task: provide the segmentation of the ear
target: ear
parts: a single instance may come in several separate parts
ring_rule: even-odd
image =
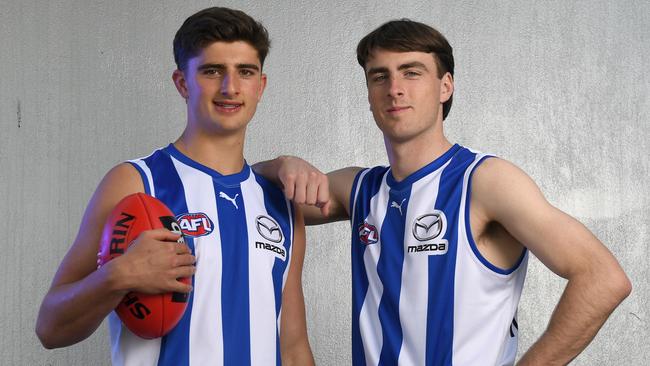
[[[258,94],[257,101],[259,102],[261,99],[267,83],[267,75],[264,73],[263,72],[260,76],[260,85],[258,90]]]
[[[179,93],[183,98],[187,100],[189,96],[186,79],[185,78],[183,71],[182,71],[178,69],[175,69],[172,75],[172,79]]]
[[[446,72],[441,79],[440,86],[440,102],[441,104],[446,102],[450,99],[453,94],[454,90],[454,83],[453,76],[448,72]]]

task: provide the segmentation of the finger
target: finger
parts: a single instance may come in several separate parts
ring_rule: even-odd
[[[285,196],[288,200],[290,200],[294,199],[295,189],[295,176],[293,175],[288,175],[283,179],[281,181],[282,183]]]
[[[301,174],[296,177],[294,195],[293,199],[295,203],[302,204],[306,203],[307,187],[306,189],[307,183],[307,178],[305,174]]]
[[[321,212],[323,216],[327,217],[330,215],[331,203],[332,202],[328,201],[320,207]]]
[[[180,280],[175,281],[169,285],[169,287],[168,291],[174,292],[187,293],[191,292],[193,288],[191,284],[187,284],[179,281]]]
[[[145,235],[152,239],[160,241],[172,241],[176,242],[181,236],[181,235],[170,231],[164,228],[155,229],[146,231],[139,235]]]
[[[184,243],[179,243],[177,242],[173,244],[174,249],[177,255],[178,254],[191,254],[191,251],[188,245]]]
[[[175,269],[173,273],[174,273],[175,278],[179,279],[184,278],[188,278],[192,277],[195,273],[196,271],[196,267],[192,266],[182,266],[184,267],[179,267]]]
[[[305,203],[309,205],[313,205],[317,204],[318,200],[319,183],[317,177],[317,173],[310,173],[310,178],[307,182],[306,193],[306,199]]]
[[[174,259],[174,265],[177,266],[183,266],[194,265],[196,262],[196,257],[190,254],[178,254]]]
[[[317,206],[321,208],[325,206],[325,204],[329,203],[330,199],[329,184],[326,176],[320,183],[318,187],[317,200]]]

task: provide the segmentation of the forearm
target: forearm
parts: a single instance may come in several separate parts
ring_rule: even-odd
[[[299,158],[291,156],[281,156],[275,159],[261,162],[253,165],[253,170],[258,174],[264,177],[280,187],[283,191],[286,198],[301,206],[307,225],[316,225],[338,221],[346,220],[348,216],[343,201],[348,202],[351,183],[355,175],[348,172],[333,172],[326,175],[307,162]]]
[[[277,185],[282,187],[282,183],[278,173],[282,165],[283,160],[285,160],[289,157],[283,156],[278,156],[277,158],[256,163],[251,166],[254,172],[262,176]]]
[[[99,326],[103,320],[119,303],[127,292],[120,288],[111,270],[110,265],[106,265],[100,270],[92,273],[78,282],[52,287],[44,299],[39,312],[36,327],[36,332],[44,347],[49,348],[65,347],[81,341],[90,336]]]
[[[527,351],[518,363],[519,366],[540,365],[566,365],[580,353],[590,343],[611,313],[629,293],[630,289],[629,281],[619,268],[616,272],[602,271],[600,275],[583,275],[570,279],[552,316],[547,329],[534,345]]]
[[[313,357],[311,350],[307,341],[305,341],[298,344],[294,345],[289,349],[282,353],[282,364],[286,366],[311,366],[315,365]]]

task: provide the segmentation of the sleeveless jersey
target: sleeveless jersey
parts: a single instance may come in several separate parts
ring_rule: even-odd
[[[469,219],[472,171],[488,156],[454,144],[445,154],[400,182],[395,181],[389,167],[377,167],[360,171],[355,178],[350,198],[352,233],[351,249],[353,306],[352,327],[353,365],[512,365],[516,354],[517,334],[516,312],[524,281],[527,265],[527,250],[523,252],[515,266],[506,270],[495,267],[480,254],[471,233]]]
[[[158,339],[148,340],[140,338],[129,331],[113,312],[109,317],[112,348],[112,360],[114,365],[280,365],[279,330],[283,289],[289,269],[293,239],[293,208],[280,189],[256,174],[245,164],[241,172],[225,176],[190,159],[170,144],[147,157],[129,162],[140,172],[147,193],[161,200],[175,213],[188,245],[197,259],[192,291],[189,297],[187,310],[178,325],[167,335]]]

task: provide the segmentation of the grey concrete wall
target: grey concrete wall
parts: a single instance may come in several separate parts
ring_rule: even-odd
[[[227,1],[218,4],[240,8],[266,23],[274,42],[266,67],[270,84],[248,134],[247,157],[249,163],[281,154],[300,155],[326,171],[345,166],[387,164],[383,144],[368,109],[363,77],[354,55],[357,40],[384,21],[406,16],[438,27],[454,46],[457,66],[455,99],[445,128],[453,141],[501,156],[518,164],[536,180],[551,202],[584,222],[615,254],[633,281],[634,292],[617,310],[588,349],[574,361],[574,365],[647,365],[650,358],[649,224],[650,74],[650,4],[646,1],[405,1],[395,2],[291,1],[276,3],[257,1]],[[3,285],[0,303],[0,365],[100,365],[109,363],[107,331],[104,326],[86,341],[63,350],[44,351],[33,333],[37,309],[55,270],[75,235],[83,210],[98,181],[111,166],[126,159],[144,155],[174,139],[184,126],[184,106],[170,80],[173,64],[171,41],[177,28],[188,15],[215,2],[203,1],[86,1],[2,0],[0,6],[0,218],[5,227],[0,266]],[[319,365],[350,364],[350,331],[349,230],[346,223],[308,229],[309,242],[304,279],[311,344]],[[521,353],[541,334],[565,283],[533,259],[520,307]]]

